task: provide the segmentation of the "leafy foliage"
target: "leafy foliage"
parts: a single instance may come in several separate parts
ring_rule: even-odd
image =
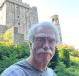
[[[59,59],[58,50],[56,46],[55,50],[55,54],[51,60],[49,66],[50,67],[53,69],[55,69],[58,63]]]
[[[1,38],[0,44],[11,45],[13,44],[12,33],[13,32],[9,30],[7,31],[3,34],[0,34],[0,40]]]
[[[56,72],[58,76],[79,76],[79,67],[75,66],[70,66],[72,67],[66,68],[66,66],[61,62],[60,61],[55,69],[55,73]]]
[[[0,45],[0,73],[6,68],[10,66],[12,64],[20,60],[21,59],[29,56],[29,47],[27,43],[25,43],[21,45],[14,45],[8,46]]]
[[[49,64],[50,67],[54,69],[57,75],[58,76],[79,76],[79,57],[77,56],[75,56],[73,55],[75,51],[74,52],[75,48],[74,50],[73,48],[66,45],[67,46],[64,45],[60,45],[62,46],[58,46],[56,49],[56,51],[55,56],[54,56]],[[29,55],[29,49],[30,51],[28,44],[28,42],[25,43],[21,45],[14,45],[6,46],[2,44],[0,44],[0,73],[8,67],[14,63],[24,58],[27,58]]]

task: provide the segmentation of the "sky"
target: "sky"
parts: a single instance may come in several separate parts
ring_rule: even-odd
[[[72,46],[76,48],[79,48],[79,0],[21,0],[24,2],[30,5],[30,7],[35,6],[36,6],[38,11],[38,16],[39,22],[44,21],[50,21],[50,17],[56,14],[59,15],[60,29],[61,27],[62,39],[63,43],[65,43]]]

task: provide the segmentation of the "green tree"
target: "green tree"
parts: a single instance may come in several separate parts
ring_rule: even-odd
[[[55,54],[53,58],[51,59],[50,64],[50,68],[51,66],[54,70],[55,69],[58,63],[59,58],[57,46],[55,49]]]
[[[70,66],[70,55],[68,49],[65,48],[63,51],[63,61],[67,68],[68,67]]]

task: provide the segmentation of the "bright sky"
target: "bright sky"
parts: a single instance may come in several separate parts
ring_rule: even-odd
[[[71,45],[77,48],[79,48],[79,0],[22,0],[22,1],[27,3],[31,5],[29,6],[36,6],[37,7],[38,13],[39,23],[41,21],[50,20],[50,17],[53,15],[58,14],[59,16],[59,18],[61,30],[63,42],[64,43]]]

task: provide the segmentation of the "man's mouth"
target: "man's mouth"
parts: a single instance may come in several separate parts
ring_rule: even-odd
[[[39,53],[40,57],[47,58],[51,57],[52,55],[49,53],[44,53],[46,52],[42,53]]]

